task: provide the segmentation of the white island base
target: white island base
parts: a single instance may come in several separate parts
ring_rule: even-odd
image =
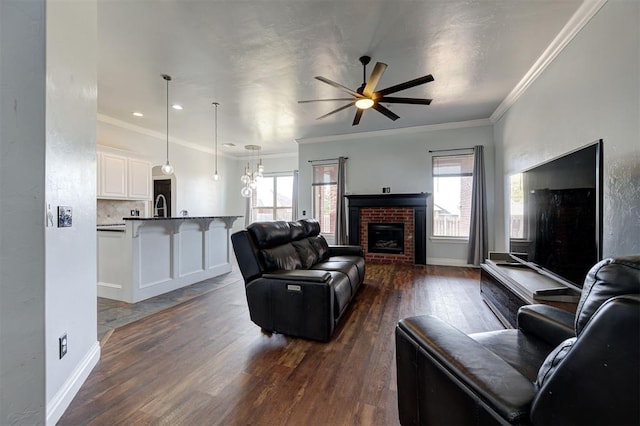
[[[193,217],[134,219],[125,218],[126,224],[119,229],[115,227],[98,229],[98,296],[111,299],[134,303],[178,289],[231,271],[232,267],[230,259],[230,234],[233,223],[239,216],[217,216],[213,217]]]

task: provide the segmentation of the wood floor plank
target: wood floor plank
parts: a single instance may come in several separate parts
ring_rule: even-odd
[[[323,343],[264,333],[250,321],[242,282],[223,287],[116,329],[103,346],[101,359],[61,419],[58,425],[201,425],[218,424],[321,425],[398,424],[394,329],[398,320],[410,316],[430,314],[438,316],[468,333],[503,328],[481,299],[479,291],[479,273],[477,269],[452,267],[368,264],[365,282],[341,320],[331,341]]]

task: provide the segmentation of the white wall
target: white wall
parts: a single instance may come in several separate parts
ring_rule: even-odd
[[[25,424],[44,424],[46,415],[44,342],[45,338],[44,280],[45,262],[43,219],[45,168],[45,0],[0,2],[0,425]]]
[[[169,160],[174,169],[174,173],[176,180],[176,194],[172,194],[175,201],[175,213],[185,209],[193,216],[226,215],[243,214],[227,202],[232,196],[232,189],[228,184],[229,175],[240,175],[236,170],[236,160],[218,155],[218,171],[221,176],[221,180],[217,182],[212,179],[214,171],[214,156],[211,152],[207,152],[176,143],[171,142],[169,150]],[[149,160],[153,165],[163,165],[166,160],[166,139],[162,139],[146,132],[134,130],[122,127],[100,120],[97,127],[97,136],[100,147],[107,147],[118,149],[121,155]]]
[[[503,212],[496,228],[497,249],[506,247],[507,235],[505,219],[508,214],[506,203],[508,175],[555,157],[599,139],[604,139],[604,237],[603,252],[605,256],[640,254],[640,3],[636,1],[609,0],[554,61],[494,126],[499,171],[496,177],[498,184],[504,183],[504,192],[497,199]]]
[[[390,187],[392,193],[406,193],[433,192],[430,150],[461,148],[471,148],[476,145],[483,145],[485,149],[485,167],[487,176],[492,176],[494,171],[493,131],[491,126],[484,123],[467,122],[440,126],[429,126],[418,129],[407,129],[398,131],[378,132],[334,138],[312,143],[302,140],[299,146],[300,189],[299,194],[300,212],[305,210],[309,218],[312,211],[312,165],[308,161],[343,156],[348,157],[346,192],[352,194],[376,194],[382,192],[382,187]],[[427,262],[431,264],[466,265],[467,243],[438,240],[429,238],[427,242]],[[487,188],[489,229],[493,229],[494,183],[492,179],[488,178]],[[432,199],[428,198],[428,238],[431,234]],[[493,237],[488,244],[493,248]]]
[[[56,206],[70,206],[73,210],[72,228],[50,226],[45,229],[46,268],[45,289],[45,327],[47,424],[54,424],[63,413],[99,358],[100,350],[97,339],[96,278],[96,135],[97,91],[97,1],[86,0],[81,2],[48,1],[46,9],[46,49],[47,54],[46,71],[46,205],[56,217]],[[68,338],[68,354],[59,360],[58,338],[66,333]]]

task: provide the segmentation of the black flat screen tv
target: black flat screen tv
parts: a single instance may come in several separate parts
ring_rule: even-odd
[[[521,238],[510,238],[510,250],[513,256],[564,284],[581,288],[589,269],[602,258],[602,180],[603,142],[600,140],[592,144],[522,172],[522,192],[523,208],[522,212],[523,234]]]

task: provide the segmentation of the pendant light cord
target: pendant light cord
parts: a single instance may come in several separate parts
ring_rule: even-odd
[[[169,162],[169,82],[170,78],[171,77],[167,76],[165,77],[166,83],[166,159],[167,165]]]
[[[215,129],[214,134],[215,140],[214,138],[215,148],[215,174],[217,175],[218,171],[217,167],[218,163],[218,126],[217,111],[219,103],[217,102],[213,102],[213,103],[215,107],[214,113],[214,117]]]
[[[169,164],[169,81],[171,81],[171,76],[166,74],[162,74],[163,79],[166,81],[166,163]]]

